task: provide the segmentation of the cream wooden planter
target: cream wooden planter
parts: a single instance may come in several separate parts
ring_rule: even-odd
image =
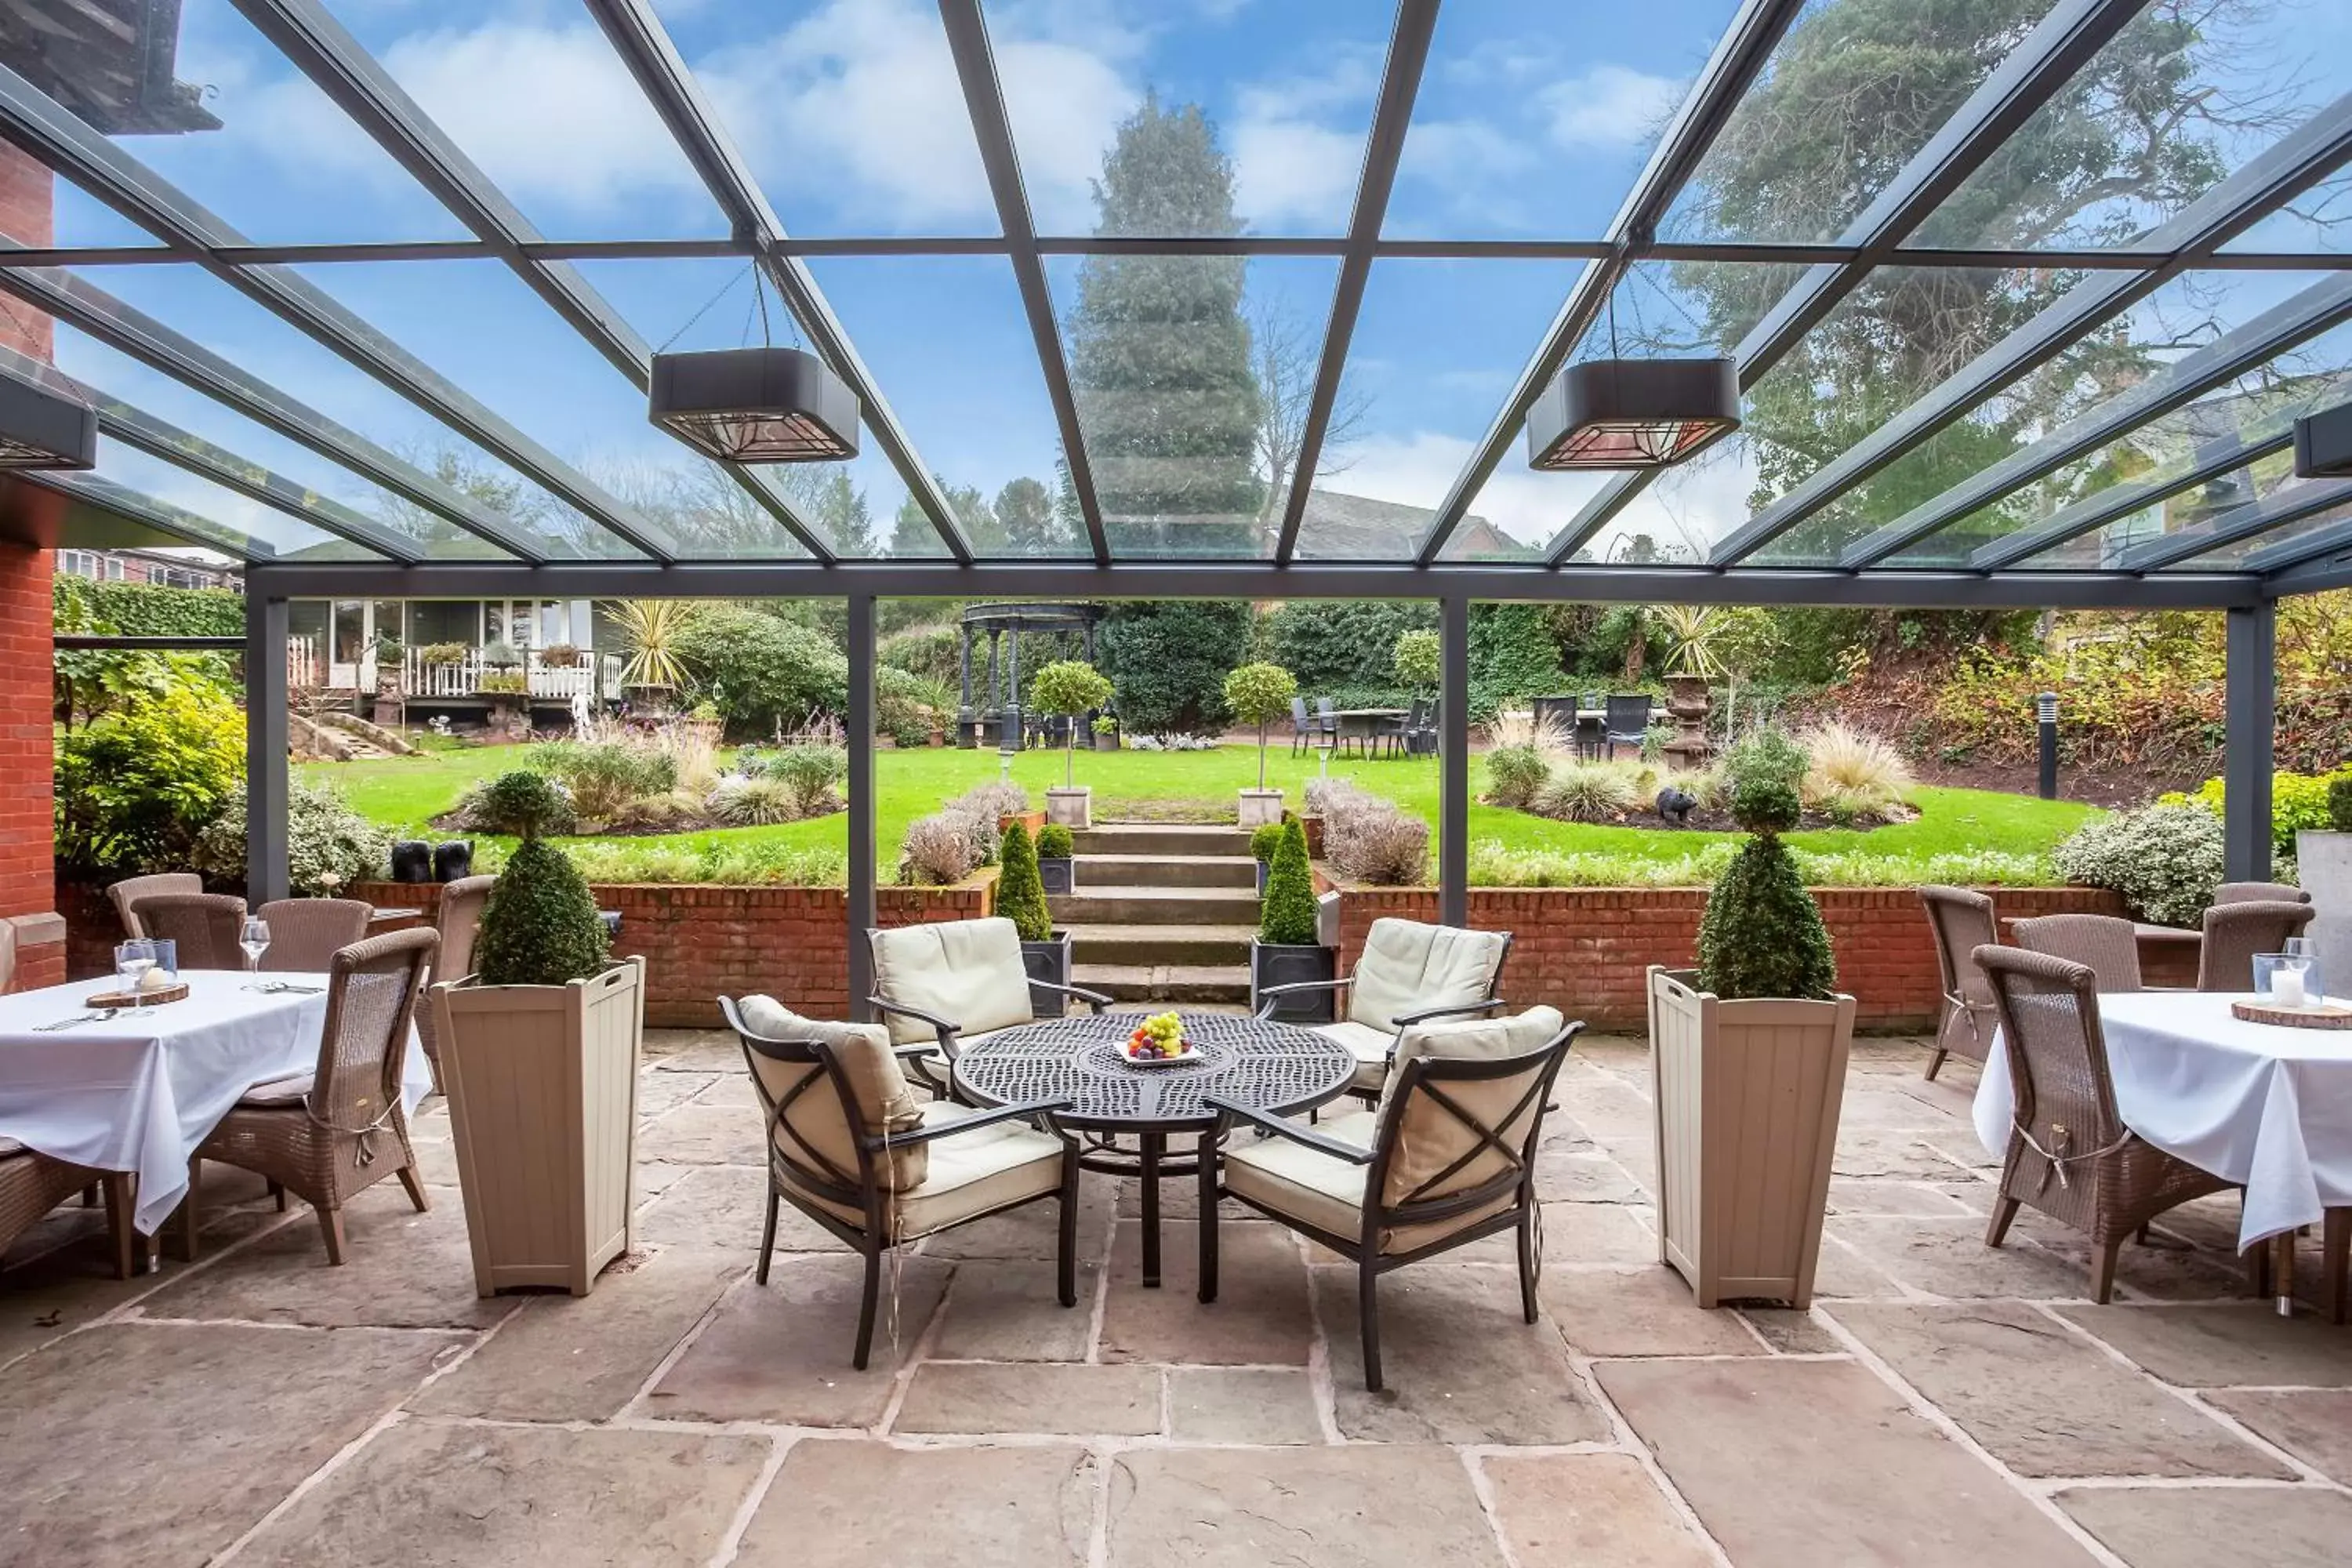
[[[1811,1302],[1854,1015],[1855,1000],[1724,1000],[1691,988],[1691,973],[1648,969],[1648,1005],[1659,1190],[1661,1258],[1685,1277],[1702,1308],[1738,1299],[1780,1299],[1801,1309]]]
[[[480,986],[469,977],[431,988],[439,1036],[441,1077],[450,1105],[460,1182],[479,1296],[520,1287],[561,1287],[578,1296],[589,1292],[600,1268],[631,1247],[637,1078],[644,1012],[644,959],[628,959],[593,978],[560,986]]]

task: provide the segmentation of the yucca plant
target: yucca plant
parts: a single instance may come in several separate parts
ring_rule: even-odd
[[[635,600],[616,602],[611,612],[627,659],[622,673],[623,686],[662,690],[674,690],[683,686],[688,677],[677,649],[688,618],[688,606],[680,602],[663,600]]]
[[[1715,647],[1726,624],[1720,611],[1711,607],[1671,604],[1654,611],[1667,637],[1666,672],[1669,676],[1709,679],[1719,679],[1725,672]]]

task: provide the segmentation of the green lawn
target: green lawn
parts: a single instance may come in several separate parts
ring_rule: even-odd
[[[1976,790],[1922,786],[1915,795],[1922,815],[1912,822],[1865,832],[1826,830],[1792,834],[1791,845],[1816,853],[1913,858],[1956,854],[2041,855],[2096,811],[2088,805]],[[420,833],[426,819],[450,808],[471,783],[513,763],[515,748],[480,747],[409,758],[299,765],[306,777],[337,784],[362,812],[390,828]],[[1255,748],[1226,746],[1202,752],[1079,752],[1076,782],[1094,786],[1097,818],[1115,817],[1148,803],[1191,802],[1232,810],[1239,788],[1255,783]],[[1671,863],[1737,836],[1560,823],[1474,804],[1469,816],[1472,843],[1515,854],[1604,855],[1619,860]],[[887,868],[908,822],[971,786],[997,777],[999,757],[993,751],[878,751],[877,838]],[[1438,770],[1435,759],[1333,762],[1329,771],[1374,789],[1433,824],[1438,815]],[[683,850],[736,843],[838,853],[845,847],[845,817],[839,814],[812,822],[674,836],[656,841]],[[1294,805],[1320,769],[1318,758],[1291,758],[1286,742],[1268,748],[1267,783],[1284,789]],[[1014,759],[1012,775],[1042,805],[1042,790],[1064,779],[1060,753],[1027,752]],[[1484,789],[1483,762],[1473,757],[1473,789]]]

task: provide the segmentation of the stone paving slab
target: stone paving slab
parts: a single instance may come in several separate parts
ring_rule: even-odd
[[[1986,1465],[1914,1415],[1885,1384],[1855,1363],[1773,1358],[1746,1361],[1602,1363],[1595,1373],[1662,1468],[1738,1568],[2082,1568],[2095,1560]]]
[[[1735,1309],[1775,1352],[1785,1354],[1844,1354],[1846,1345],[1814,1316],[1814,1310],[1763,1306],[1744,1306]],[[1827,1304],[1817,1302],[1817,1309]]]
[[[1113,1459],[1108,1563],[1110,1568],[1266,1568],[1270,1565],[1393,1563],[1423,1568],[1502,1568],[1503,1560],[1461,1458],[1447,1447],[1366,1446],[1337,1448],[1130,1450]]]
[[[1832,1176],[1828,1196],[1829,1213],[1853,1215],[1891,1215],[1948,1218],[1976,1212],[1948,1191],[1949,1184],[1902,1179]]]
[[[201,1563],[255,1525],[307,1475],[363,1433],[465,1342],[458,1336],[358,1329],[329,1333],[244,1326],[117,1324],[88,1328],[18,1363],[0,1377],[0,1473],[6,1476],[6,1507],[0,1510],[0,1563],[39,1568],[115,1568],[131,1563]]]
[[[1355,1270],[1340,1267],[1317,1270],[1316,1299],[1328,1346],[1338,1426],[1348,1439],[1403,1443],[1552,1445],[1606,1440],[1609,1423],[1585,1395],[1551,1321],[1524,1322],[1515,1271],[1432,1261],[1389,1273],[1377,1283],[1385,1388],[1377,1394],[1365,1390]]]
[[[1838,1305],[1831,1314],[2011,1469],[2032,1477],[2230,1477],[2292,1479],[2292,1472],[2181,1399],[2166,1393],[2050,1318],[2021,1303],[1970,1305]]]
[[[684,1173],[638,1215],[635,1233],[638,1245],[656,1247],[676,1247],[698,1250],[735,1250],[755,1256],[761,1240],[769,1184],[768,1172],[754,1166],[701,1165],[679,1167]],[[778,1204],[776,1252],[848,1252],[847,1247],[790,1203]]]
[[[657,1418],[762,1422],[816,1426],[871,1426],[886,1413],[896,1371],[912,1355],[940,1302],[949,1271],[922,1258],[906,1259],[899,1276],[896,1340],[892,1336],[891,1277],[887,1265],[868,1369],[861,1373],[851,1365],[862,1278],[862,1263],[855,1257],[803,1256],[777,1258],[767,1286],[743,1279],[723,1298],[712,1321],[646,1397],[644,1413]]]
[[[1075,1568],[1086,1563],[1098,1487],[1093,1460],[1084,1448],[1069,1445],[906,1448],[872,1441],[805,1439],[793,1446],[745,1532],[734,1568]]]
[[[1940,1220],[1915,1218],[1863,1218],[1832,1214],[1825,1222],[1823,1233],[1851,1247],[1867,1264],[1917,1291],[1949,1298],[2084,1299],[2090,1290],[2087,1269],[2014,1234],[1999,1249],[1985,1246],[1983,1222],[1971,1216]]]
[[[1647,1192],[1609,1153],[1597,1148],[1580,1152],[1540,1150],[1536,1163],[1538,1191],[1548,1199],[1604,1204],[1648,1204]]]
[[[2352,1387],[2352,1337],[2314,1314],[2282,1320],[2267,1303],[2248,1301],[2230,1304],[2152,1307],[2066,1307],[2061,1312],[2164,1381],[2180,1387],[2273,1386]]]
[[[1700,1310],[1680,1274],[1656,1264],[1641,1269],[1609,1271],[1547,1271],[1539,1287],[1539,1300],[1573,1349],[1591,1357],[1763,1355],[1767,1351],[1731,1311]]]
[[[1650,1568],[1711,1568],[1713,1559],[1637,1459],[1626,1455],[1595,1453],[1534,1457],[1488,1456],[1479,1463],[1493,1490],[1502,1534],[1520,1564],[1585,1564]]]
[[[236,1561],[261,1568],[473,1568],[483,1563],[559,1563],[603,1568],[698,1568],[716,1553],[761,1472],[771,1447],[764,1439],[631,1430],[487,1426],[412,1419],[383,1433],[262,1531]]]
[[[1969,1167],[1964,1161],[1948,1157],[1941,1149],[1924,1141],[1916,1132],[1865,1129],[1842,1130],[1834,1149],[1832,1170],[1834,1175],[1857,1178],[1888,1178],[1926,1181],[1952,1181],[1966,1177]]]
[[[919,1366],[892,1427],[897,1433],[1016,1434],[1149,1436],[1163,1431],[1162,1377],[1158,1368],[1124,1364],[932,1363]]]
[[[2231,1415],[2263,1437],[2338,1483],[2352,1485],[2352,1390],[2297,1392],[2219,1392],[2206,1394],[2206,1402]]]
[[[920,1244],[924,1257],[945,1259],[1034,1259],[1051,1263],[1058,1255],[1058,1205],[1041,1202],[992,1215],[930,1236]],[[1113,1181],[1088,1172],[1081,1176],[1076,1255],[1081,1264],[1098,1265],[1108,1258],[1110,1243],[1110,1214],[1115,1199]]]
[[[727,1163],[756,1166],[763,1164],[760,1119],[736,1108],[687,1103],[653,1120],[642,1128],[637,1142],[639,1158],[690,1164]]]
[[[1090,1263],[1077,1270],[1076,1307],[1062,1308],[1057,1296],[1057,1270],[1049,1259],[973,1259],[959,1263],[930,1353],[943,1359],[1009,1362],[1062,1363],[1084,1361],[1090,1350],[1098,1268]]]
[[[616,1415],[732,1281],[743,1275],[750,1262],[740,1254],[670,1250],[646,1258],[629,1271],[608,1270],[588,1296],[534,1295],[465,1363],[424,1390],[410,1408],[432,1414],[546,1421],[595,1421]]]
[[[113,1279],[112,1251],[101,1227],[94,1236],[10,1266],[0,1279],[0,1371],[10,1362],[175,1279],[190,1268],[166,1255],[159,1257],[157,1271],[124,1281]],[[281,1219],[274,1211],[235,1210],[205,1226],[205,1248],[215,1253]]]
[[[1183,1442],[1268,1445],[1315,1444],[1325,1440],[1312,1384],[1305,1370],[1282,1368],[1179,1367],[1167,1370],[1170,1436]]]
[[[1542,1205],[1542,1239],[1544,1266],[1568,1268],[1654,1264],[1658,1261],[1659,1242],[1649,1223],[1651,1211],[1645,1204],[1549,1202]]]
[[[1306,1364],[1314,1331],[1306,1267],[1292,1234],[1269,1221],[1237,1221],[1229,1208],[1220,1222],[1220,1289],[1218,1301],[1205,1306],[1197,1300],[1198,1223],[1169,1222],[1163,1226],[1163,1285],[1154,1289],[1141,1285],[1139,1227],[1122,1224],[1118,1230],[1098,1353],[1106,1361],[1227,1364]]]
[[[656,1118],[703,1094],[707,1090],[723,1080],[721,1075],[668,1071],[640,1073],[637,1093],[637,1111],[640,1118]],[[743,1068],[739,1061],[734,1080],[746,1081]]]
[[[2352,1496],[2314,1486],[2217,1489],[2089,1489],[2063,1491],[2054,1500],[2060,1508],[2134,1568],[2209,1568],[2220,1562],[2252,1564],[2342,1564],[2352,1539]]]

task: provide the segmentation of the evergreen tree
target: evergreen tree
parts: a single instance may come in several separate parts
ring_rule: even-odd
[[[1063,553],[1067,542],[1055,513],[1054,497],[1039,480],[1024,477],[1008,481],[998,492],[992,510],[1002,534],[1003,548],[1013,555],[1027,557]]]
[[[866,557],[878,553],[872,518],[864,492],[853,485],[845,468],[832,468],[814,487],[803,516],[814,531],[826,539],[845,557]]]
[[[1074,387],[1084,415],[1097,492],[1114,552],[1133,556],[1255,554],[1265,487],[1253,464],[1264,405],[1253,367],[1252,337],[1243,311],[1246,262],[1240,257],[1089,256],[1080,267],[1078,300],[1066,325]],[[1154,93],[1120,128],[1095,188],[1100,235],[1200,237],[1237,235],[1233,166],[1199,105],[1163,107]]]

